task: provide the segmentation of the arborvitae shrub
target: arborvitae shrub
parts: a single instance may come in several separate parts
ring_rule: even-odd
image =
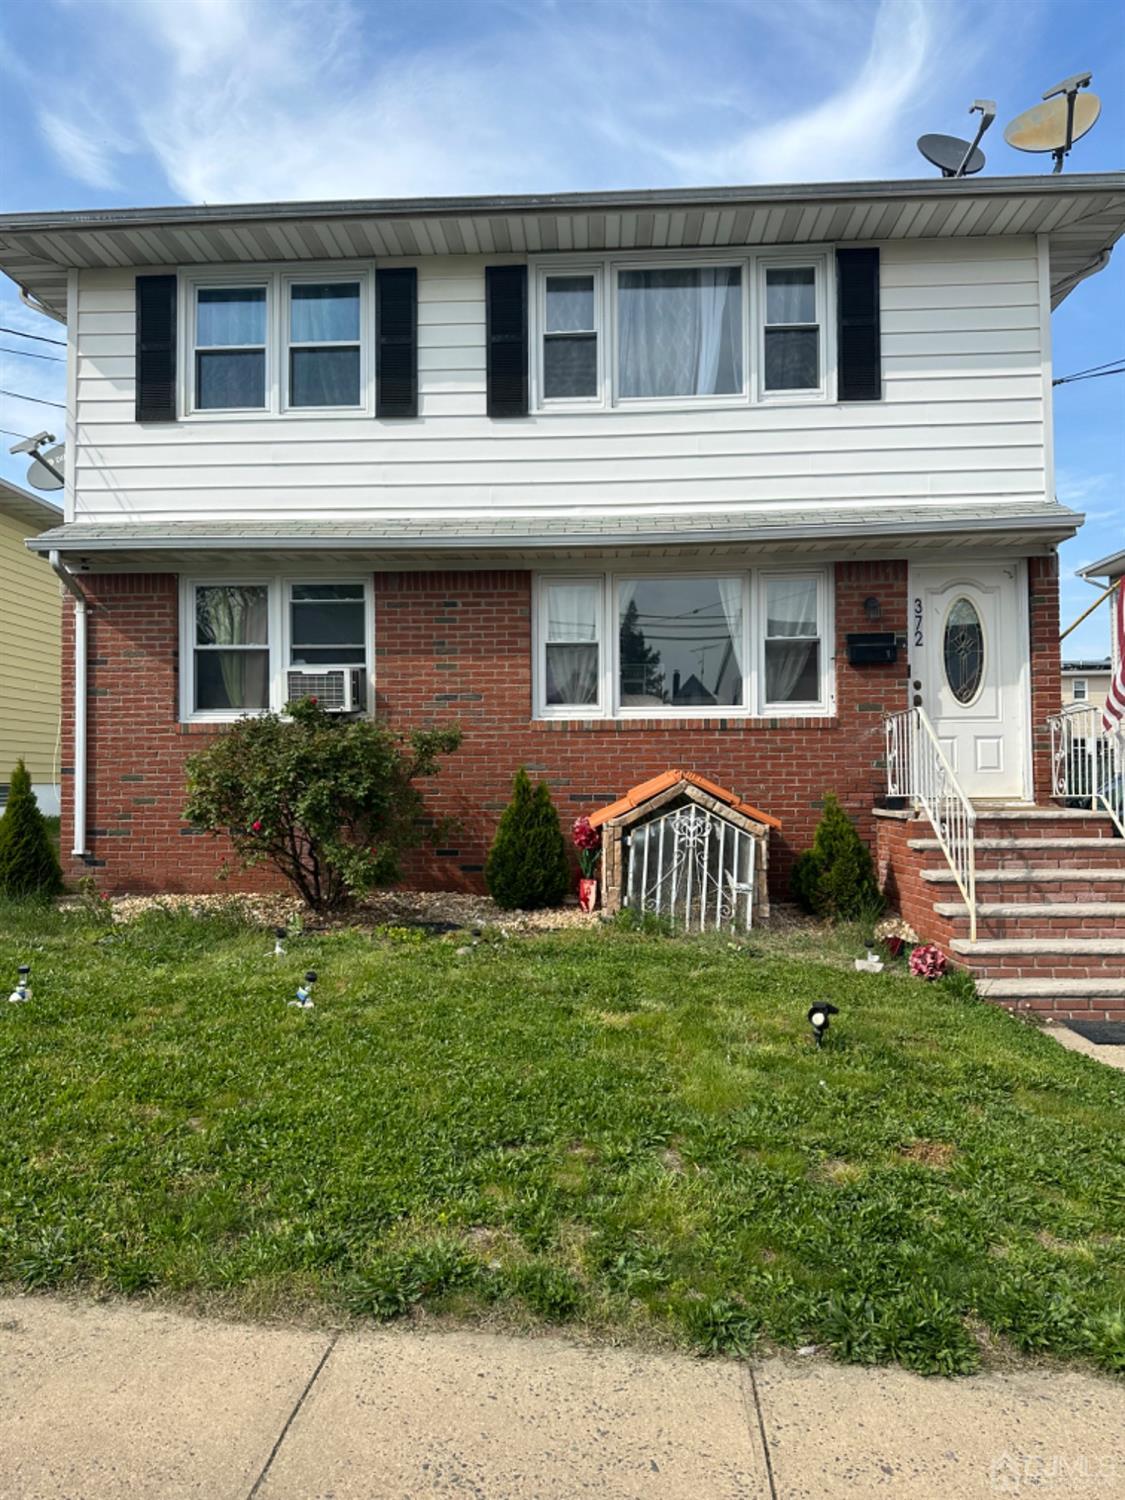
[[[534,789],[525,769],[521,767],[514,778],[512,799],[502,816],[485,865],[486,883],[493,898],[502,908],[527,910],[560,905],[570,885],[570,871],[565,843],[548,787],[542,780]]]
[[[805,909],[828,920],[855,920],[869,916],[880,907],[882,902],[870,853],[833,793],[825,797],[824,810],[815,835],[812,849],[802,855],[794,868],[792,883],[794,893]]]
[[[11,898],[54,897],[62,892],[63,884],[60,866],[43,817],[33,793],[30,776],[21,757],[12,773],[6,810],[0,820],[0,895]]]

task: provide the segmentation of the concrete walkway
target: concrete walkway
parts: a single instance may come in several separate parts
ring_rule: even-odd
[[[815,1358],[767,1361],[750,1366],[484,1334],[375,1330],[341,1335],[225,1324],[140,1307],[0,1297],[0,1497],[4,1500],[180,1500],[427,1500],[431,1497],[481,1497],[486,1500],[807,1500],[811,1497],[967,1497],[1009,1495],[1109,1497],[1125,1493],[1125,1388],[1090,1376],[1033,1372],[950,1381],[832,1366]]]

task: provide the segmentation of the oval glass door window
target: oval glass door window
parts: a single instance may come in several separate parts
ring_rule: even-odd
[[[944,669],[950,689],[959,703],[968,704],[976,697],[982,682],[984,666],[984,635],[981,619],[972,601],[962,596],[953,603],[946,620],[943,645]]]

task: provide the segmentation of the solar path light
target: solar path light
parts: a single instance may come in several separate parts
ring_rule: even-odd
[[[823,1045],[824,1038],[829,1028],[830,1017],[839,1014],[838,1008],[828,1002],[820,1002],[812,1005],[807,1013],[807,1018],[812,1028],[818,1048]]]
[[[309,970],[305,974],[303,983],[298,986],[295,998],[289,1002],[289,1006],[306,1009],[315,1007],[312,997],[312,990],[317,978],[317,971]]]

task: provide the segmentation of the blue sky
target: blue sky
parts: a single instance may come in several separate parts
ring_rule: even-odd
[[[1121,167],[1125,137],[1125,32],[1116,0],[565,0],[411,0],[4,0],[0,33],[0,207],[9,211],[184,202],[579,189],[929,175],[913,144],[922,131],[968,132],[972,98],[995,97],[1000,114],[985,142],[989,174],[1046,171],[1050,161],[1014,152],[1002,141],[1002,124],[1062,77],[1092,67],[1104,114],[1070,161],[1086,172]],[[1066,385],[1056,392],[1057,492],[1090,519],[1064,551],[1064,615],[1071,618],[1094,594],[1072,571],[1125,542],[1125,376]],[[1064,374],[1125,355],[1125,250],[1122,246],[1108,270],[1080,286],[1054,317],[1056,374]],[[0,387],[59,401],[64,393],[63,365],[0,352]],[[0,396],[0,427],[24,433],[58,425],[57,410]],[[60,330],[23,308],[6,279],[0,289],[0,324],[54,336]],[[1109,647],[1103,610],[1067,642],[1072,654],[1103,655]],[[0,433],[0,474],[22,483],[26,465],[6,454],[13,438]],[[58,356],[63,351],[0,335],[0,346]]]

